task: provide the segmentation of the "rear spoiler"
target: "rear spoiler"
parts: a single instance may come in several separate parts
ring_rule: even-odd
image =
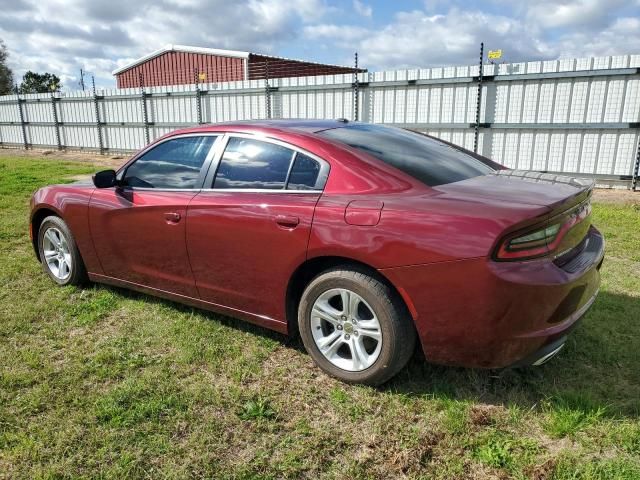
[[[531,171],[503,169],[505,170],[498,170],[492,174],[519,178],[539,183],[558,184],[563,184],[573,186],[581,189],[587,189],[590,191],[594,188],[595,180],[586,178],[570,177],[570,176]]]
[[[572,177],[565,175],[561,175],[550,173],[546,173],[531,171],[505,169],[494,171],[491,175],[512,177],[536,183],[555,184],[561,184],[575,187],[575,193],[567,197],[563,200],[549,206],[551,207],[550,216],[560,213],[586,201],[591,197],[593,189],[595,185],[595,180],[586,178]]]

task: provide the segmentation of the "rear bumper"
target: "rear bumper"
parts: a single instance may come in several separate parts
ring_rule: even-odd
[[[598,290],[586,303],[567,318],[562,324],[569,325],[566,329],[562,331],[561,336],[557,339],[557,335],[550,337],[546,344],[537,350],[512,365],[513,367],[534,366],[539,366],[546,363],[558,354],[563,348],[567,340],[569,332],[573,330],[595,301],[599,290]]]
[[[599,269],[604,255],[604,242],[600,233],[593,227],[588,234],[591,247],[583,250],[570,265],[558,265],[549,259],[534,260],[522,262],[496,262],[483,258],[387,269],[382,271],[394,284],[409,304],[426,358],[431,362],[481,368],[498,368],[535,363],[557,347],[594,302],[598,292],[600,281]]]
[[[525,358],[515,363],[512,367],[540,366],[546,363],[556,356],[564,347],[568,337],[566,335],[556,340],[551,342]]]

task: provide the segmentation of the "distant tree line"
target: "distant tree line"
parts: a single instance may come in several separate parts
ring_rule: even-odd
[[[54,74],[46,72],[41,74],[29,70],[24,74],[20,85],[14,84],[13,72],[7,64],[8,51],[4,43],[0,38],[0,95],[6,95],[14,93],[26,94],[31,93],[43,93],[60,91],[62,85],[59,77]]]
[[[55,92],[60,91],[62,85],[59,78],[54,74],[47,73],[39,74],[28,70],[24,75],[21,85],[18,88],[18,93],[24,94],[33,93],[45,93],[55,91]]]
[[[13,81],[13,74],[11,70],[6,63],[8,55],[8,52],[4,43],[1,39],[0,42],[0,95],[6,95],[12,93],[14,88]]]

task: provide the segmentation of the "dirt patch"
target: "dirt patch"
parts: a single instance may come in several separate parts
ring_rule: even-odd
[[[473,426],[488,426],[496,423],[497,419],[504,414],[504,409],[494,405],[487,405],[480,404],[476,405],[472,405],[469,410],[469,420]]]
[[[598,202],[607,203],[625,204],[626,205],[640,204],[640,191],[632,192],[634,191],[619,189],[596,189],[594,192],[593,199]]]
[[[543,463],[535,466],[531,472],[531,478],[535,480],[548,480],[552,478],[554,474],[557,463],[557,459],[553,458],[550,458]]]
[[[0,154],[15,157],[36,158],[44,160],[61,161],[70,161],[86,163],[98,167],[106,167],[117,168],[126,162],[131,156],[127,154],[107,154],[101,155],[97,152],[81,151],[70,151],[62,150],[62,151],[47,149],[29,149],[29,150],[14,148],[0,148]]]

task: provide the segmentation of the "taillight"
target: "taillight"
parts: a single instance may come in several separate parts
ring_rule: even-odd
[[[587,217],[591,211],[591,204],[585,204],[570,212],[554,218],[545,224],[522,231],[511,234],[504,238],[497,249],[495,256],[496,260],[518,260],[531,259],[545,256],[554,252],[568,231]]]

